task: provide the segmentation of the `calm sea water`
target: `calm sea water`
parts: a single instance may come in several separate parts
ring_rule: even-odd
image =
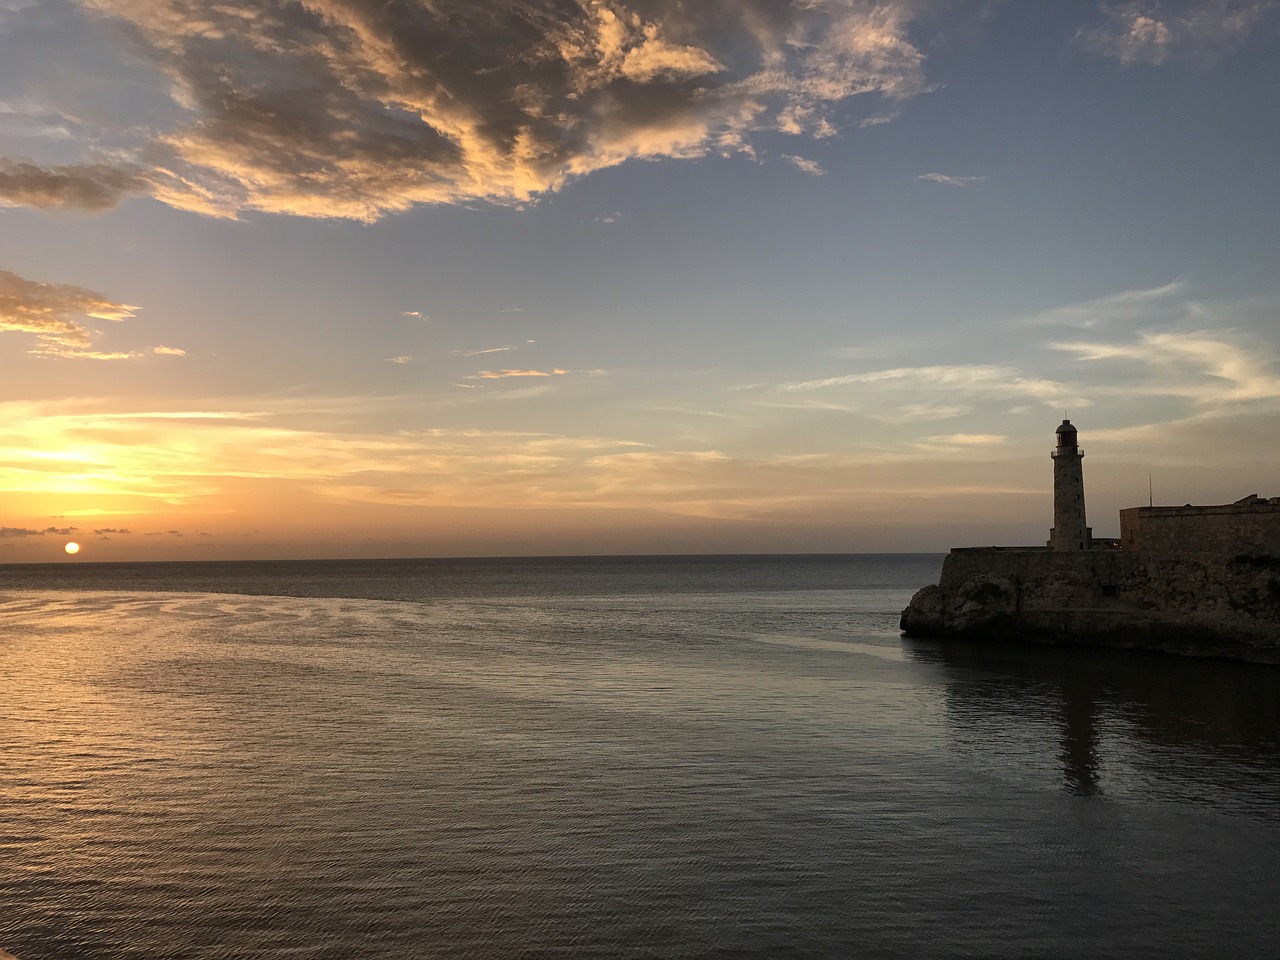
[[[24,960],[63,958],[772,957],[1280,957],[1280,668],[1159,657],[901,640],[895,623],[912,590],[937,577],[938,556],[825,556],[805,557],[2,566],[0,574],[0,945]]]

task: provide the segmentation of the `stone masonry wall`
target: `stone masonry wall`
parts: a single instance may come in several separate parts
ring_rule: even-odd
[[[1137,564],[1137,558],[1117,550],[1095,550],[1064,552],[1040,548],[997,548],[954,548],[945,560],[939,585],[944,592],[957,591],[968,581],[998,578],[1018,584],[1023,603],[1037,606],[1091,606],[1117,591],[1121,582],[1132,577],[1130,572]]]
[[[959,595],[981,583],[1006,583],[1013,589],[1019,609],[1086,608],[1122,605],[1135,609],[1206,615],[1242,613],[1280,622],[1280,559],[1246,554],[1237,558],[1173,557],[1111,549],[1066,553],[1035,548],[964,548],[952,550],[944,562],[938,588],[946,595]]]
[[[1264,555],[1280,557],[1280,503],[1254,503],[1213,506],[1163,507],[1139,507],[1120,510],[1121,542],[1125,551],[1140,551],[1152,556],[1213,557],[1225,561],[1241,555]]]

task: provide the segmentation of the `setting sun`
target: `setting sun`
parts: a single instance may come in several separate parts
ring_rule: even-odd
[[[80,545],[76,542],[73,541],[66,543],[64,549],[67,554],[74,555],[80,551]]]

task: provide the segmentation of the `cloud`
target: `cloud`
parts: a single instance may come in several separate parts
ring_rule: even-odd
[[[117,322],[132,318],[138,308],[113,301],[100,294],[73,285],[38,282],[26,279],[12,272],[0,270],[0,331],[20,332],[36,336],[36,346],[31,352],[41,356],[96,359],[127,359],[135,354],[94,351],[91,345],[97,334],[77,318],[82,317]]]
[[[1067,326],[1087,329],[1122,323],[1129,323],[1165,317],[1171,308],[1186,305],[1180,298],[1186,293],[1186,284],[1180,281],[1174,281],[1157,287],[1124,291],[1076,304],[1071,304],[1041,312],[1025,319],[1023,323],[1035,326]]]
[[[1157,65],[1170,58],[1185,59],[1204,67],[1244,46],[1255,32],[1280,9],[1275,0],[1124,0],[1101,4],[1104,24],[1083,28],[1077,32],[1077,41],[1086,49],[1105,56],[1115,57],[1125,64],[1139,63]]]
[[[499,510],[554,510],[571,524],[590,510],[636,511],[641,523],[660,515],[767,523],[790,519],[827,527],[834,519],[879,522],[900,515],[906,500],[923,525],[955,522],[957,503],[996,519],[1008,511],[1008,495],[1043,495],[1043,471],[1010,471],[1010,460],[1024,455],[993,426],[920,437],[860,437],[849,452],[808,451],[760,456],[731,435],[673,444],[641,442],[632,437],[591,434],[568,436],[528,431],[423,427],[425,408],[414,410],[415,429],[378,428],[332,416],[332,410],[359,411],[371,420],[405,407],[405,397],[293,397],[252,398],[230,411],[224,401],[207,410],[113,412],[108,401],[82,400],[0,403],[0,497],[10,504],[70,495],[110,505],[118,517],[156,517],[142,529],[185,526],[189,543],[212,521],[182,523],[179,511],[189,507],[202,517],[244,518],[278,513],[263,520],[267,526],[299,517],[309,529],[318,509],[340,524],[345,514],[332,504],[394,517],[383,508],[441,511],[477,508],[468,523]],[[1275,418],[1259,418],[1249,434],[1250,448],[1267,452]],[[416,528],[427,515],[408,513],[391,522],[399,529]],[[1213,427],[1220,436],[1235,420]]]
[[[968,406],[949,404],[927,403],[910,403],[898,408],[892,413],[882,413],[873,415],[874,419],[893,425],[901,425],[918,421],[951,419],[969,414],[972,410]]]
[[[507,345],[464,352],[462,355],[466,357],[478,356],[488,354],[513,351],[517,348]]]
[[[31,352],[39,356],[49,358],[98,360],[103,361],[115,361],[136,359],[140,354],[135,351],[103,351],[74,349],[54,346]]]
[[[1249,349],[1228,339],[1224,331],[1201,331],[1189,333],[1146,332],[1130,343],[1064,342],[1051,345],[1056,349],[1075,354],[1078,360],[1088,362],[1132,360],[1148,370],[1148,379],[1128,382],[1118,392],[1185,398],[1202,405],[1216,406],[1236,404],[1242,402],[1280,399],[1280,377],[1276,372],[1276,363],[1257,349]]]
[[[406,355],[401,355],[394,357],[386,358],[386,362],[397,364],[406,364],[413,361],[413,357]]]
[[[886,449],[903,450],[908,443],[941,444],[943,438],[920,426],[943,422],[953,436],[1018,435],[1035,409],[1093,411],[1091,418],[1104,426],[1162,423],[1178,417],[1217,415],[1222,423],[1238,417],[1280,413],[1280,358],[1275,341],[1276,299],[1197,301],[1189,284],[1178,281],[1145,288],[1134,288],[1009,321],[994,321],[986,329],[984,353],[1005,350],[1010,356],[981,358],[978,362],[874,366],[876,351],[839,351],[838,374],[777,384],[755,395],[768,407],[775,398],[784,406],[842,411],[858,424],[863,443],[880,442]]]
[[[838,387],[874,385],[921,395],[930,392],[986,398],[1028,398],[1037,400],[1053,408],[1089,406],[1089,401],[1079,396],[1071,386],[1049,379],[1024,376],[1013,366],[993,364],[970,364],[966,365],[934,365],[918,367],[904,367],[784,384],[778,388],[784,392],[802,392]],[[916,401],[909,408],[915,410],[929,409]]]
[[[48,167],[43,167],[27,161],[0,157],[0,205],[33,207],[43,209],[73,209],[94,212],[110,209],[126,196],[148,192],[147,180],[138,172],[99,163]]]
[[[437,497],[441,503],[536,502],[559,496],[535,482],[535,475],[548,471],[569,482],[587,457],[637,447],[634,441],[592,437],[565,437],[538,433],[431,428],[412,431],[346,432],[326,414],[311,414],[305,424],[285,405],[272,414],[257,410],[117,413],[103,410],[100,401],[0,403],[0,495],[89,495],[98,500],[140,504],[151,513],[161,504],[182,505],[216,500],[228,489],[255,482],[299,484],[317,497],[344,499],[343,488],[365,487],[374,502],[394,502],[410,489],[414,501]],[[358,410],[361,397],[346,405]],[[386,399],[388,408],[403,398]]]
[[[169,356],[186,356],[186,350],[181,348],[158,345],[152,348],[152,353],[156,355]]]
[[[565,376],[569,371],[557,368],[549,371],[514,369],[505,369],[497,371],[479,371],[468,379],[492,379]]]
[[[784,158],[790,162],[800,170],[812,176],[821,176],[825,174],[825,171],[820,164],[815,161],[807,159],[803,157],[792,155],[785,155]]]
[[[43,535],[43,531],[24,528],[6,527],[0,527],[0,539],[10,539],[23,538]]]
[[[753,153],[753,138],[771,129],[819,139],[836,133],[837,107],[852,97],[871,95],[873,114],[932,89],[923,74],[924,55],[908,38],[918,4],[905,0],[778,3],[773,0],[466,0],[224,0],[218,3],[77,0],[85,11],[128,24],[145,59],[165,77],[179,116],[122,150],[144,168],[85,165],[45,168],[7,160],[9,202],[103,210],[127,194],[145,191],[175,207],[224,216],[254,210],[301,216],[371,220],[421,204],[530,201],[574,179],[631,160]]]
[[[967,446],[1001,444],[1008,441],[1008,437],[1004,435],[990,434],[952,434],[950,435],[937,435],[924,438],[925,442],[932,444]]]
[[[1251,461],[1276,463],[1274,437],[1275,411],[1263,409],[1245,413],[1225,407],[1217,409],[1199,409],[1187,416],[1114,428],[1089,429],[1089,440],[1094,446],[1103,445],[1151,463],[1183,463],[1208,471],[1217,471],[1228,484],[1233,484],[1234,471],[1221,471],[1220,464],[1243,464]],[[1273,465],[1266,476],[1275,476]]]
[[[980,176],[949,175],[935,172],[917,175],[916,179],[924,181],[959,187],[967,187],[985,182],[988,177]]]

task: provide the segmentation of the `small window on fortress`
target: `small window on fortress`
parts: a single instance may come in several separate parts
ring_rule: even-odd
[[[1117,587],[1114,585],[1102,585],[1101,590],[1101,595],[1104,597],[1113,597],[1117,596]]]

